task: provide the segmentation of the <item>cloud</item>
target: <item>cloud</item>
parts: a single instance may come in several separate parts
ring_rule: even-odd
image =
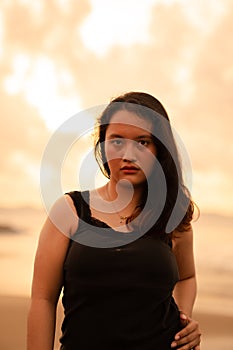
[[[232,97],[233,81],[233,77],[232,73],[233,67],[233,46],[229,45],[230,35],[233,29],[232,19],[233,9],[233,5],[228,10],[227,15],[222,18],[222,20],[204,43],[194,65],[192,78],[194,86],[194,91],[191,102],[184,111],[190,127],[194,136],[199,142],[192,146],[193,153],[195,147],[199,147],[196,153],[197,158],[201,151],[201,146],[203,151],[203,145],[205,145],[206,165],[201,161],[202,157],[199,157],[200,161],[199,166],[205,166],[221,168],[222,166],[229,171],[233,171],[232,164],[230,158],[233,154],[233,148],[231,140],[232,136],[232,113],[233,101]]]
[[[47,58],[55,67],[55,76],[64,71],[72,78],[72,84],[62,92],[62,80],[56,80],[58,95],[66,97],[68,102],[71,95],[80,102],[80,108],[86,108],[105,103],[111,98],[125,91],[134,90],[146,91],[158,97],[168,110],[174,126],[181,136],[191,156],[194,171],[197,175],[196,191],[198,199],[207,209],[209,204],[205,202],[204,196],[211,197],[217,208],[219,199],[224,192],[224,198],[229,204],[232,191],[222,190],[222,182],[227,189],[228,179],[233,176],[232,161],[233,152],[231,139],[232,121],[231,113],[232,109],[233,54],[232,47],[229,43],[232,30],[232,4],[227,1],[216,1],[200,6],[194,1],[189,2],[191,9],[185,5],[185,0],[164,5],[156,1],[152,7],[147,29],[148,39],[145,43],[134,41],[126,47],[119,42],[110,44],[108,49],[101,57],[88,49],[83,41],[80,30],[91,12],[91,5],[86,1],[69,1],[64,8],[59,2],[42,1],[39,9],[34,8],[30,3],[23,5],[16,1],[11,5],[4,5],[4,30],[3,41],[4,49],[2,60],[1,77],[2,81],[12,75],[13,58],[19,53],[27,54],[34,63],[42,56]],[[6,122],[6,132],[2,132],[4,153],[7,160],[13,150],[21,150],[32,159],[39,159],[43,147],[48,137],[48,133],[40,118],[42,117],[41,100],[30,105],[22,91],[13,96],[2,91],[4,116],[10,116],[12,122]],[[99,19],[99,27],[104,28],[104,19]],[[6,172],[9,165],[6,161],[2,163]],[[91,33],[94,41],[96,33],[94,26]],[[210,176],[212,180],[208,182],[203,180]],[[13,116],[20,115],[17,121]],[[133,7],[130,16],[134,16]],[[15,23],[21,23],[16,28]],[[119,23],[115,23],[115,30]],[[10,130],[10,125],[15,127]],[[111,31],[111,27],[105,30]]]
[[[49,134],[43,122],[35,109],[29,106],[20,95],[14,96],[10,96],[0,89],[1,97],[1,143],[0,154],[1,162],[0,166],[1,172],[0,176],[1,192],[1,205],[5,204],[10,205],[25,201],[30,204],[30,197],[33,202],[39,202],[38,181],[38,175],[39,165],[44,145],[48,139]]]
[[[135,43],[140,43],[145,44],[148,40],[148,24],[150,17],[150,11],[152,6],[155,1],[153,0],[145,0],[142,2],[136,2],[132,0],[125,0],[123,6],[119,6],[119,1],[97,0],[90,0],[92,11],[86,18],[80,29],[81,38],[85,47],[96,54],[100,57],[105,56],[111,48],[117,45],[126,48],[130,45],[130,46]],[[128,15],[133,12],[133,16]]]
[[[39,183],[40,162],[45,147],[49,139],[50,133],[42,119],[49,111],[57,120],[62,110],[66,118],[71,116],[69,111],[70,77],[68,72],[63,69],[64,61],[69,51],[77,52],[77,44],[79,40],[77,27],[90,9],[87,1],[80,2],[79,11],[73,11],[76,6],[76,1],[70,1],[68,6],[62,7],[59,2],[42,1],[38,7],[35,3],[15,1],[3,4],[2,11],[3,23],[4,23],[2,39],[3,47],[3,54],[1,58],[1,68],[0,72],[1,86],[1,167],[0,183],[1,189],[1,204],[9,205],[26,204],[34,202],[40,202]],[[54,73],[49,69],[49,65],[55,69]],[[55,84],[51,85],[53,80]]]
[[[5,37],[5,42],[6,48],[11,48],[16,52],[19,50],[27,52],[28,50],[32,54],[36,54],[44,52],[48,54],[57,54],[61,59],[68,54],[67,48],[70,48],[70,45],[75,44],[77,45],[79,40],[77,30],[78,27],[90,10],[89,2],[83,0],[79,2],[77,7],[77,1],[70,1],[65,10],[58,2],[42,0],[40,3],[41,6],[36,9],[33,3],[29,2],[24,4],[20,1],[15,1],[10,3],[6,3],[3,7],[4,13]],[[16,26],[16,23],[20,23],[21,24]]]

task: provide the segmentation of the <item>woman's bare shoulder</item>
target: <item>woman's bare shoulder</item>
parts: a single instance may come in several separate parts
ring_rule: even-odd
[[[51,208],[48,213],[48,219],[56,226],[58,230],[66,235],[72,235],[77,230],[79,218],[74,204],[72,198],[67,194],[64,195],[57,199]]]

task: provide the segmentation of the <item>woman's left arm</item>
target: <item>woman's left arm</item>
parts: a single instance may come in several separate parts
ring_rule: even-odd
[[[181,323],[185,327],[175,335],[175,339],[172,343],[172,347],[176,347],[181,350],[187,350],[189,349],[200,350],[200,337],[201,335],[198,322],[192,319],[192,312],[197,290],[196,283],[195,267],[193,249],[193,232],[191,227],[189,231],[183,232],[174,232],[172,237],[173,249],[177,262],[179,271],[180,279],[176,285],[173,294],[180,311]]]

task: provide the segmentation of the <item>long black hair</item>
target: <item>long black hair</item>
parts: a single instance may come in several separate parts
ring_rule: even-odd
[[[127,110],[136,114],[140,117],[145,118],[151,121],[153,126],[152,134],[153,140],[156,146],[157,153],[156,157],[163,171],[166,181],[166,196],[161,213],[152,226],[151,231],[161,234],[170,233],[175,230],[184,231],[190,229],[190,223],[193,217],[194,203],[188,190],[184,184],[180,160],[167,112],[159,100],[149,94],[142,92],[129,92],[111,100],[97,121],[97,131],[95,143],[95,156],[101,170],[106,177],[110,178],[110,170],[106,158],[104,146],[106,131],[112,117],[118,110]],[[159,196],[160,187],[156,185],[156,180],[153,187],[150,191],[155,192],[150,197],[152,201],[149,212],[145,216],[145,220],[148,224],[150,216],[152,221],[156,214],[154,209],[159,207]],[[147,200],[148,191],[145,191],[145,195],[142,201],[128,221],[133,223],[133,219],[135,219],[143,209]],[[154,171],[151,176],[156,176]],[[141,225],[144,220],[140,220]]]

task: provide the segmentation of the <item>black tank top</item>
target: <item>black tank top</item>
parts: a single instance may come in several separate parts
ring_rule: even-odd
[[[116,247],[108,248],[100,248],[87,246],[71,239],[64,265],[64,283],[62,300],[65,314],[62,326],[61,350],[171,350],[170,345],[176,332],[180,330],[179,310],[172,296],[173,289],[179,278],[176,260],[169,245],[157,237],[149,236],[145,234],[131,243]],[[89,206],[78,191],[69,193],[75,205],[80,221],[76,234],[82,233],[87,235],[98,227],[110,227],[104,223],[91,217]],[[83,221],[89,222],[88,230]],[[84,195],[88,198],[89,192],[85,191]],[[117,235],[118,231],[111,230]]]

